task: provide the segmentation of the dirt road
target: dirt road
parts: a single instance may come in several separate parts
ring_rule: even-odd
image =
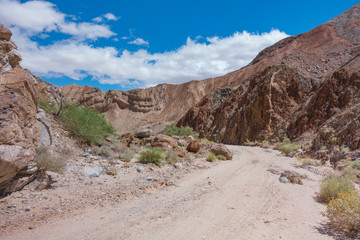
[[[314,200],[315,193],[318,189],[319,176],[303,169],[294,169],[292,163],[296,160],[280,156],[277,152],[258,148],[228,146],[234,153],[234,159],[230,161],[224,161],[209,169],[198,171],[189,175],[175,186],[169,187],[165,190],[155,190],[149,195],[125,201],[119,205],[93,209],[89,209],[86,213],[44,225],[31,230],[19,231],[13,235],[4,238],[8,240],[13,239],[63,239],[125,239],[148,240],[171,239],[182,240],[217,239],[221,240],[230,239],[318,239],[334,239],[330,236],[321,234],[318,229],[326,220],[321,214],[325,207]],[[278,182],[279,175],[269,172],[269,169],[280,170],[294,170],[309,177],[304,180],[304,185],[286,184]]]

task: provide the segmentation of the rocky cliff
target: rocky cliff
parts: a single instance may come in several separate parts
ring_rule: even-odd
[[[11,40],[11,33],[7,28],[0,24],[0,170],[0,195],[9,192],[20,189],[26,184],[35,179],[38,170],[26,172],[28,166],[34,159],[39,148],[47,148],[52,144],[50,123],[49,125],[44,111],[38,108],[38,99],[41,94],[47,94],[47,84],[42,84],[29,72],[21,68],[19,64],[21,57],[16,45]],[[19,175],[20,170],[27,176]]]
[[[326,124],[335,125],[339,120],[343,125],[335,127],[336,131],[346,131],[341,129],[351,122],[356,125],[356,110],[359,103],[359,83],[360,19],[360,3],[351,9],[307,33],[285,39],[262,51],[250,64],[239,71],[243,73],[237,81],[241,84],[220,104],[214,104],[213,98],[211,94],[204,97],[202,101],[188,111],[179,121],[177,125],[190,125],[203,136],[226,143],[239,144],[249,141],[268,139],[275,142],[289,136],[292,140],[311,139],[316,137],[320,128],[328,121],[333,122]],[[358,130],[353,129],[347,138],[339,133],[339,140],[349,143],[358,138],[357,134]],[[356,143],[352,143],[355,148]]]

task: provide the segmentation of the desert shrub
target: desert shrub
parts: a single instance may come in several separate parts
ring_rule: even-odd
[[[171,136],[177,136],[186,137],[191,135],[192,136],[196,137],[196,138],[200,136],[198,134],[193,132],[193,128],[189,127],[190,126],[182,127],[184,126],[178,127],[173,123],[174,124],[166,125],[166,135]]]
[[[321,181],[319,197],[322,201],[327,202],[331,200],[337,198],[341,195],[339,194],[344,194],[351,193],[355,191],[355,189],[352,183],[349,179],[341,177],[335,176],[329,176],[325,178]]]
[[[93,154],[98,155],[102,154],[101,153],[101,148],[98,146],[92,146],[91,150]]]
[[[129,147],[129,149],[135,153],[140,153],[138,152],[142,151],[142,148],[134,144],[131,144]]]
[[[106,137],[115,132],[115,128],[107,122],[103,114],[100,113],[87,107],[81,107],[74,103],[66,105],[60,114],[59,119],[66,129],[70,131],[73,135],[79,137],[88,143],[97,145],[101,143]]]
[[[57,104],[56,103],[49,100],[44,99],[40,99],[38,103],[40,107],[44,109],[46,112],[51,113],[56,113],[58,110]]]
[[[341,149],[342,152],[349,152],[350,151],[349,147],[342,146]]]
[[[100,149],[100,154],[106,157],[111,157],[111,149],[109,147],[105,146],[101,146]]]
[[[299,157],[297,158],[301,163],[301,167],[312,166],[320,166],[322,165],[321,161],[313,159],[306,157]]]
[[[39,148],[37,152],[37,156],[35,157],[35,161],[37,164],[38,168],[42,171],[49,171],[56,172],[61,174],[65,172],[66,168],[66,160],[57,155],[51,153],[49,149],[47,148]]]
[[[166,163],[167,162],[171,164],[177,163],[179,160],[178,153],[176,151],[172,150],[167,150],[165,154]]]
[[[219,160],[223,160],[221,161],[227,160],[225,156],[221,155],[216,155],[216,158]]]
[[[327,147],[325,146],[321,146],[320,148],[320,152],[321,151],[327,150]]]
[[[131,162],[131,161],[133,158],[135,154],[135,152],[129,149],[130,150],[126,150],[119,154],[121,155],[119,155],[120,159],[121,159],[125,162]]]
[[[352,168],[358,170],[359,170],[360,166],[360,160],[355,160],[352,164]]]
[[[217,160],[217,158],[215,154],[214,153],[210,153],[207,158],[206,160],[210,162],[213,162]]]
[[[109,175],[114,176],[118,174],[117,169],[115,167],[111,167],[109,168],[108,168],[106,172],[108,176]]]
[[[310,141],[309,143],[304,144],[300,147],[305,151],[310,150],[312,148],[312,144]]]
[[[358,194],[351,192],[353,193],[339,194],[337,199],[330,200],[327,206],[326,215],[329,219],[333,227],[338,230],[346,233],[349,235],[356,236],[360,231],[360,197]]]
[[[351,163],[349,163],[349,165],[344,168],[340,171],[340,176],[344,178],[350,179],[351,180],[356,179],[356,177],[358,174],[358,170],[354,168],[353,167]]]
[[[279,150],[280,151],[284,154],[286,155],[290,155],[292,154],[301,148],[301,146],[299,144],[295,143],[291,143],[289,139],[287,138],[286,138],[282,141],[284,142],[278,143],[276,144],[275,149]]]
[[[245,146],[258,146],[259,142],[258,144],[258,141],[251,141],[247,139],[244,143]]]
[[[140,162],[145,164],[149,163],[153,163],[158,166],[161,166],[165,157],[164,151],[160,148],[154,147],[148,147],[147,149],[141,152],[140,153],[140,159],[139,157]]]

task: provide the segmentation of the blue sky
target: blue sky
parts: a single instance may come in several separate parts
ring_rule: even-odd
[[[22,65],[51,83],[61,86],[73,83],[98,87],[105,91],[109,89],[124,90],[140,87],[147,87],[162,83],[179,83],[222,75],[246,65],[262,49],[289,35],[294,35],[308,31],[341,13],[358,3],[358,1],[303,1],[299,2],[283,1],[208,1],[165,1],[161,0],[145,1],[71,1],[67,0],[33,1],[0,0],[0,21],[13,31],[13,39],[18,45],[23,57]]]

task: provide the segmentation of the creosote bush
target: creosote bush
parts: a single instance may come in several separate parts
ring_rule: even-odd
[[[214,153],[210,153],[207,158],[206,160],[210,162],[213,162],[217,160],[217,158],[215,154]]]
[[[341,177],[335,176],[328,176],[323,179],[320,186],[320,191],[319,196],[320,200],[324,201],[325,202],[329,202],[330,200],[338,198],[342,194],[346,194],[351,193],[355,191],[355,189],[352,183],[349,179]]]
[[[198,134],[193,132],[193,128],[189,127],[190,126],[182,127],[184,126],[178,127],[173,123],[174,124],[166,125],[166,135],[171,136],[177,136],[186,137],[191,135],[192,136],[196,138],[200,137],[199,136]]]
[[[63,158],[54,154],[52,154],[48,148],[41,148],[37,150],[37,156],[35,157],[35,161],[37,164],[38,168],[42,171],[49,171],[56,172],[62,174],[65,172],[66,168],[66,160]]]
[[[61,113],[59,117],[60,122],[74,135],[82,139],[88,143],[97,145],[101,143],[106,137],[115,132],[115,130],[106,120],[103,114],[100,113],[87,107],[81,107],[76,104],[68,104]]]
[[[141,152],[140,153],[140,159],[139,157],[140,162],[144,164],[151,163],[156,164],[154,165],[161,166],[163,163],[164,158],[165,160],[165,155],[163,150],[161,148],[153,147],[148,147],[147,149]]]
[[[116,132],[112,125],[107,122],[103,114],[100,113],[87,107],[82,107],[75,103],[68,103],[63,101],[59,104],[48,100],[39,100],[39,106],[43,108],[47,112],[55,115],[66,129],[71,132],[71,134],[78,137],[87,143],[91,144],[98,145],[108,136]]]
[[[350,236],[355,237],[360,233],[360,196],[353,192],[349,193],[343,193],[339,194],[337,199],[330,200],[327,206],[326,215],[329,219],[331,223],[334,228],[345,233]]]
[[[291,143],[290,139],[289,138],[285,138],[282,143],[277,143],[275,149],[279,150],[280,151],[284,154],[286,155],[290,155],[294,153],[302,147],[299,144],[295,143]]]

